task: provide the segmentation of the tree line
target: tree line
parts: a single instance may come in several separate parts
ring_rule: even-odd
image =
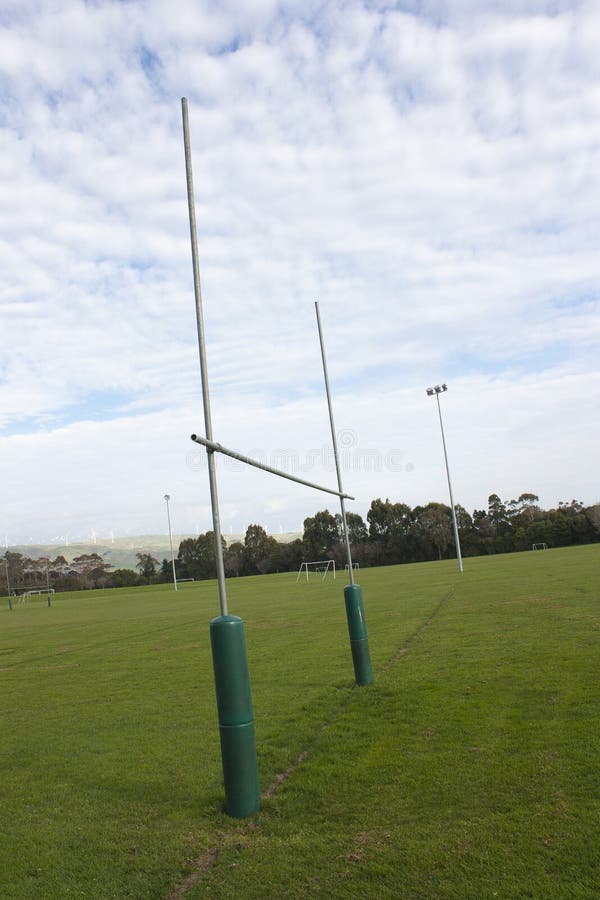
[[[524,492],[516,500],[504,501],[496,494],[489,495],[487,508],[468,513],[461,505],[454,506],[463,557],[527,550],[535,543],[554,547],[600,542],[600,504],[586,507],[578,500],[562,501],[553,509],[543,510],[536,495]],[[445,504],[434,502],[412,508],[407,504],[378,498],[372,502],[365,520],[357,513],[347,512],[348,534],[354,560],[364,567],[452,558],[455,553],[451,508]],[[149,553],[138,552],[136,569],[122,568],[114,569],[99,553],[83,554],[68,562],[65,557],[31,559],[19,553],[7,551],[0,566],[0,587],[5,594],[9,585],[13,592],[50,586],[57,590],[74,590],[173,582],[171,562],[164,558],[161,563]],[[225,573],[229,577],[299,570],[301,562],[332,559],[342,568],[346,561],[341,516],[325,509],[304,520],[302,537],[288,543],[280,543],[257,524],[249,524],[243,540],[223,545]],[[180,544],[176,564],[177,578],[207,579],[216,577],[214,535],[210,531],[195,538],[184,539]]]

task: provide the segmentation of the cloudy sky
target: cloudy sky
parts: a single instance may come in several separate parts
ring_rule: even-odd
[[[181,96],[188,97],[214,434],[220,442],[322,483],[335,484],[314,308],[320,302],[346,490],[357,497],[348,507],[364,515],[375,496],[415,504],[448,499],[437,410],[425,387],[447,381],[442,403],[455,500],[470,509],[485,507],[492,491],[507,499],[532,491],[546,507],[571,498],[597,503],[600,426],[598,216],[600,196],[600,6],[576,0],[415,0],[163,1],[3,0],[0,11],[0,438],[1,544],[167,532],[164,494],[169,492],[174,532],[206,531],[211,526],[205,454],[188,436],[203,428],[181,121]],[[258,522],[273,532],[298,530],[304,517],[326,507],[336,512],[336,499],[221,459],[217,467],[224,534]]]

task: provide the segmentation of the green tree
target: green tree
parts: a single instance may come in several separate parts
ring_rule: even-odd
[[[195,538],[187,538],[180,543],[176,566],[180,577],[191,577],[197,580],[204,580],[216,577],[216,567],[214,543],[214,533],[210,531]],[[225,543],[221,537],[224,554],[225,552]]]
[[[6,583],[6,573],[8,569],[8,580],[12,592],[24,585],[24,571],[29,561],[20,553],[7,550],[4,555],[6,565],[2,565],[3,575],[4,580]]]
[[[58,555],[55,559],[50,562],[50,574],[55,579],[60,579],[63,575],[67,573],[70,567],[64,555]]]
[[[504,533],[510,526],[510,520],[506,504],[500,498],[497,494],[493,494],[488,497],[488,517],[496,533]]]
[[[368,529],[362,517],[358,514],[351,512],[346,512],[346,522],[349,541],[351,545],[356,545],[365,542],[368,538]],[[341,514],[337,513],[335,517],[340,538],[343,538],[343,526]]]
[[[281,572],[292,571],[297,572],[304,557],[303,544],[302,540],[298,539],[288,543],[277,542],[275,548],[270,557],[270,572]]]
[[[491,554],[496,552],[494,543],[495,535],[490,519],[486,510],[474,510],[473,517],[474,544],[476,552],[480,553]]]
[[[164,557],[160,566],[160,576],[159,581],[165,583],[173,583],[173,569],[171,561]]]
[[[369,525],[369,537],[380,549],[380,562],[387,563],[401,562],[411,558],[411,536],[412,514],[411,507],[403,503],[392,503],[387,497],[385,501],[380,498],[372,501],[367,517]]]
[[[86,589],[97,587],[104,587],[109,579],[109,571],[112,567],[110,563],[105,562],[100,554],[94,552],[90,554],[82,554],[74,558],[70,565],[71,571],[75,573],[78,579],[81,588]]]
[[[228,576],[239,576],[244,573],[244,543],[237,541],[227,546],[224,556],[224,562],[225,574]]]
[[[50,577],[52,581],[52,586],[64,590],[71,590],[76,589],[79,585],[78,577],[72,565],[67,560],[64,555],[60,554],[50,563]]]
[[[244,568],[245,574],[254,574],[259,573],[263,574],[269,571],[269,559],[276,548],[277,544],[276,540],[268,535],[262,526],[255,524],[248,526],[244,541]]]
[[[123,568],[114,570],[110,575],[109,582],[110,587],[129,587],[136,586],[142,583],[142,579],[141,576],[131,569]]]
[[[303,540],[305,559],[312,561],[320,560],[331,555],[334,547],[340,542],[340,535],[336,518],[327,510],[323,510],[304,520],[304,527]]]
[[[157,559],[147,552],[137,552],[136,555],[138,562],[136,568],[141,576],[146,579],[148,583],[156,574],[157,567],[159,564]]]
[[[509,505],[503,502],[497,494],[491,494],[488,499],[488,514],[494,538],[494,552],[508,552],[514,550],[514,524],[512,520],[512,511]]]
[[[50,577],[50,570],[51,562],[48,557],[39,557],[38,559],[28,559],[24,572],[25,576],[32,587],[46,587]]]
[[[523,524],[533,521],[540,512],[538,504],[540,499],[537,495],[530,493],[522,493],[517,500],[511,500],[509,504],[510,517],[513,521],[516,520],[519,524]]]
[[[478,541],[477,534],[472,516],[467,511],[464,507],[459,504],[455,504],[455,510],[462,556],[472,556],[478,554]]]
[[[459,530],[459,534],[462,538],[462,534],[467,535],[469,531],[473,528],[473,521],[471,516],[463,506],[459,504],[455,504],[454,508],[457,522],[457,526]]]
[[[584,506],[582,501],[573,499],[569,501],[559,501],[558,505],[558,509],[562,512],[568,514],[574,515],[580,513],[583,509]]]
[[[592,536],[591,540],[596,541],[600,540],[600,504],[595,504],[585,509],[584,513],[590,524],[591,534]]]
[[[415,523],[424,539],[435,548],[439,560],[443,558],[453,538],[452,514],[450,508],[444,504],[432,502],[423,507],[419,508],[419,513]]]

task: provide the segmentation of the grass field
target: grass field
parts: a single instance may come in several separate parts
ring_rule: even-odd
[[[185,584],[179,592],[155,587],[57,595],[50,610],[44,597],[9,611],[6,598],[0,611],[1,808],[0,898],[188,898],[329,897],[360,898],[596,898],[600,896],[600,545],[466,560],[462,577],[446,562],[360,571],[376,683],[355,688],[344,614],[343,580],[295,584],[295,574],[229,581],[230,610],[245,619],[263,800],[261,814],[240,822],[225,817],[208,623],[218,611],[215,583]]]

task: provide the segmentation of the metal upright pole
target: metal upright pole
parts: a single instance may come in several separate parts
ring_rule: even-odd
[[[361,587],[354,582],[351,552],[347,526],[341,474],[337,445],[337,437],[335,429],[324,343],[318,302],[315,300],[315,307],[328,408],[341,510],[344,540],[345,541],[350,584],[344,588],[345,605],[355,677],[357,685],[365,685],[373,682],[373,677]]]
[[[445,462],[451,507],[452,516],[458,567],[459,572],[463,573],[463,566],[457,521],[453,497],[447,452],[440,404],[438,391],[435,394],[437,402]]]
[[[337,444],[337,436],[335,428],[331,398],[323,335],[318,301],[315,301],[315,307],[321,354],[325,386],[328,408],[333,449],[338,486],[342,521],[343,535],[345,542],[350,584],[354,584],[351,551],[348,533],[344,497],[340,495],[343,493],[342,481]]]
[[[172,566],[173,576],[174,590],[178,591],[177,584],[175,562],[172,539],[172,535],[169,504],[170,499],[170,495],[166,494],[164,498],[166,502],[168,521],[170,548]]]
[[[213,619],[210,624],[211,645],[219,723],[222,763],[227,814],[237,818],[245,817],[260,810],[260,791],[251,695],[243,620],[239,617],[228,614],[220,520],[219,514],[214,447],[207,446],[207,453],[219,598],[221,615]],[[201,296],[187,102],[186,98],[182,98],[182,109],[190,232],[205,426],[207,441],[213,442]]]
[[[206,438],[212,441],[213,439],[206,355],[198,252],[195,208],[187,99],[182,97],[182,107],[187,191],[193,271],[196,313],[203,401]],[[226,616],[228,612],[224,568],[214,451],[207,448],[207,453],[217,576],[221,615]]]

